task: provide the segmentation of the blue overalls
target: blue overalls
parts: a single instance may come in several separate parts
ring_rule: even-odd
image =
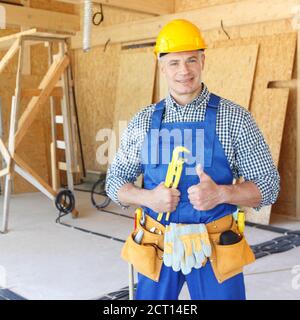
[[[161,223],[167,226],[170,222],[179,223],[208,223],[233,213],[237,207],[229,204],[221,204],[210,210],[204,211],[197,211],[189,202],[187,189],[191,186],[199,183],[199,178],[194,167],[200,162],[205,172],[218,184],[233,184],[233,175],[222,146],[216,134],[216,120],[220,97],[210,94],[210,98],[206,108],[205,120],[201,122],[189,122],[161,123],[166,105],[164,100],[157,104],[152,116],[151,127],[143,144],[141,156],[144,179],[144,188],[150,190],[154,188],[165,179],[169,162],[172,156],[172,150],[178,145],[183,145],[192,152],[189,156],[184,155],[187,161],[184,165],[178,188],[181,194],[179,203],[175,211],[171,213],[169,221],[165,220],[166,214],[164,214]],[[193,268],[191,273],[184,275],[180,272],[174,272],[171,267],[163,265],[158,283],[138,273],[138,283],[136,295],[136,299],[150,300],[177,300],[185,280],[188,287],[191,299],[245,299],[245,291],[243,273],[239,274],[219,284],[213,272],[209,259],[205,266],[199,269]],[[149,208],[143,207],[146,214],[157,220],[158,214]],[[166,132],[171,133],[166,140]]]

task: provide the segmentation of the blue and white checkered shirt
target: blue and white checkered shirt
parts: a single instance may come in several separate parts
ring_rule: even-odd
[[[247,181],[251,181],[256,184],[260,191],[262,196],[262,200],[257,210],[264,206],[273,204],[277,199],[280,188],[280,179],[277,168],[274,164],[269,148],[262,134],[249,111],[231,101],[222,98],[220,104],[217,116],[216,131],[224,150],[233,173],[234,178],[242,177]],[[130,183],[134,183],[141,173],[141,150],[143,142],[148,130],[150,129],[151,117],[155,108],[154,104],[143,109],[134,116],[122,136],[120,147],[107,173],[106,184],[106,191],[109,197],[115,202],[122,206],[117,197],[118,190],[125,184]],[[165,113],[163,119],[164,123],[204,121],[207,102],[208,102],[210,94],[206,86],[203,83],[203,88],[200,94],[190,103],[184,106],[180,106],[170,95],[167,95]]]

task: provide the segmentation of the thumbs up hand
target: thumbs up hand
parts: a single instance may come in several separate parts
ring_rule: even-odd
[[[199,183],[188,188],[188,195],[190,202],[196,210],[209,210],[221,203],[221,188],[213,181],[211,177],[204,172],[201,165],[197,165],[196,170],[198,176],[200,181]]]

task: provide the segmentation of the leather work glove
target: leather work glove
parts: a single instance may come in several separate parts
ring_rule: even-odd
[[[164,264],[167,266],[172,266],[173,270],[176,271],[182,270],[183,274],[187,274],[191,272],[192,268],[200,268],[207,257],[211,256],[211,248],[206,228],[204,224],[176,224],[172,223],[166,228],[165,241]]]
[[[176,272],[180,270],[181,266],[181,261],[184,255],[184,247],[177,235],[177,225],[174,223],[169,224],[171,225],[166,226],[165,232],[164,245],[164,249],[163,260],[165,265],[172,268]]]
[[[197,269],[201,268],[206,258],[211,255],[211,249],[207,231],[204,224],[193,224],[191,225],[186,225],[182,228],[178,229],[179,238],[184,246],[184,255],[181,261],[181,267],[182,273],[186,275],[191,272],[192,268],[196,268]]]

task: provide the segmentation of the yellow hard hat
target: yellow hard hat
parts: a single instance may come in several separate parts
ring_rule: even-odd
[[[177,19],[170,22],[163,27],[160,32],[157,38],[156,43],[154,50],[155,54],[175,52],[190,51],[205,49],[206,45],[199,29],[195,25],[190,22],[186,20],[181,19]]]

